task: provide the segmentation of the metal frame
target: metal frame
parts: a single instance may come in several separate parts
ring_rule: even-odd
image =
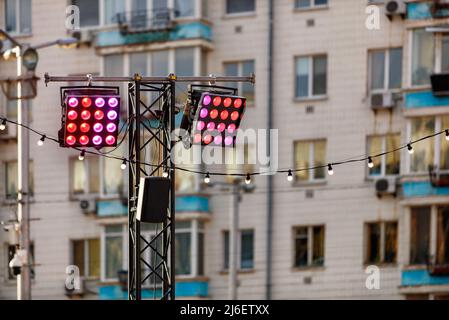
[[[129,129],[128,154],[129,163],[128,170],[128,225],[129,243],[128,262],[129,266],[128,275],[128,300],[142,300],[142,284],[150,279],[153,285],[154,298],[158,281],[162,284],[160,299],[165,300],[175,300],[175,295],[175,169],[175,162],[171,160],[171,151],[174,147],[176,142],[170,137],[175,128],[175,115],[177,111],[175,107],[175,93],[176,82],[207,82],[211,83],[220,82],[246,82],[255,83],[255,76],[243,77],[216,77],[212,75],[208,77],[177,77],[173,73],[166,77],[142,77],[137,74],[132,77],[100,77],[91,75],[56,77],[45,73],[45,85],[49,82],[87,82],[90,86],[91,82],[128,82],[128,115],[130,123]],[[156,233],[153,239],[147,240],[141,236],[141,223],[136,218],[136,211],[138,198],[139,182],[141,176],[161,175],[164,171],[168,172],[171,181],[170,198],[167,221],[163,223],[160,230],[156,227]],[[157,163],[149,165],[141,158],[141,153],[151,141],[156,141],[161,151]],[[147,114],[159,120],[159,126],[155,129],[143,120]],[[142,102],[141,97],[142,92],[157,94],[147,106]],[[155,264],[145,261],[145,257],[148,250],[159,261]],[[143,272],[142,267],[149,269]],[[149,135],[147,139],[145,133]]]

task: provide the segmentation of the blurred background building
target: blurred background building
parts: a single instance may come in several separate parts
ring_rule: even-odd
[[[75,35],[82,41],[78,47],[66,50],[52,46],[41,52],[36,72],[41,78],[45,72],[55,75],[142,75],[164,76],[171,72],[180,75],[256,75],[256,86],[239,84],[239,93],[250,99],[242,126],[246,128],[267,128],[270,114],[269,91],[273,91],[272,118],[273,128],[279,129],[279,168],[291,168],[317,165],[392,149],[412,140],[449,127],[449,97],[437,90],[438,84],[447,80],[449,69],[449,7],[446,1],[274,0],[274,33],[270,36],[270,8],[268,0],[37,0],[0,0],[0,26],[21,42],[35,44]],[[403,152],[376,158],[372,169],[363,163],[335,167],[333,177],[324,171],[299,172],[290,183],[284,175],[275,175],[271,187],[265,175],[253,178],[256,190],[241,197],[239,218],[238,299],[310,299],[314,298],[409,299],[443,299],[449,297],[449,143],[443,137],[416,143],[413,155]],[[30,184],[32,189],[31,228],[33,265],[32,296],[37,299],[124,299],[127,295],[119,281],[119,272],[127,269],[127,213],[126,202],[127,178],[118,161],[90,156],[80,161],[76,152],[63,149],[49,142],[40,147],[35,144],[39,137],[31,134]],[[178,298],[223,299],[228,297],[229,212],[232,198],[228,191],[203,187],[201,176],[177,172],[176,286]],[[17,205],[17,129],[9,124],[0,134],[0,221],[15,220]],[[29,103],[32,128],[55,135],[60,125],[59,87],[55,83],[46,87],[39,81],[38,96]],[[0,299],[16,298],[16,282],[8,266],[15,249],[8,242],[8,233],[0,230]],[[66,267],[72,264],[78,265],[83,279],[81,291],[69,292],[65,289]],[[81,29],[74,32],[65,28],[66,7],[71,4],[79,5]],[[380,290],[367,290],[365,267],[376,264],[380,269]],[[368,17],[365,10],[370,3],[380,9],[380,30],[369,30],[365,24]],[[0,117],[17,118],[17,105],[0,97]],[[257,164],[229,165],[219,168],[232,172],[257,170]],[[14,75],[14,62],[1,60],[0,76]],[[179,107],[186,101],[186,85],[177,87]],[[257,149],[256,145],[247,145],[245,155],[250,161]],[[150,239],[156,226],[146,225],[144,234]],[[144,157],[150,162],[155,151],[149,145]],[[156,292],[150,283],[143,296],[152,297]],[[270,74],[270,45],[273,49],[273,68]],[[125,145],[114,154],[126,151]]]

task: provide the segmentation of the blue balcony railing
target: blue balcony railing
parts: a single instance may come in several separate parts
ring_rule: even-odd
[[[118,13],[115,19],[118,24],[120,32],[123,34],[129,34],[146,32],[157,31],[161,31],[168,30],[172,29],[174,25],[172,17],[172,10],[166,8],[161,9],[147,10],[141,10]]]

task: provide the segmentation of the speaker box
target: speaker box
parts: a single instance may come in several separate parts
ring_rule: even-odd
[[[138,199],[136,219],[142,222],[149,223],[161,223],[166,221],[168,214],[167,214],[169,203],[170,179],[162,177],[144,177],[140,178]]]

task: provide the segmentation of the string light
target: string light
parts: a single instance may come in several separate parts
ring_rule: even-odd
[[[410,145],[412,144],[407,144],[408,153],[411,154],[415,153],[414,152],[414,150],[412,146]]]
[[[6,129],[6,118],[4,118],[0,125],[0,131],[2,131]]]
[[[373,168],[374,166],[374,164],[371,157],[368,157],[368,168]]]
[[[247,173],[245,180],[245,182],[247,185],[251,183],[251,178],[249,173]]]
[[[328,173],[329,175],[333,175],[334,173],[333,169],[331,164],[329,162],[328,167]]]
[[[445,139],[449,141],[449,129],[446,129],[445,132]]]
[[[162,174],[163,177],[166,178],[167,178],[169,174],[168,175],[168,171],[164,170]]]
[[[80,161],[83,161],[85,157],[85,150],[82,150],[78,158]]]
[[[204,178],[204,183],[209,184],[210,182],[210,177],[209,172],[207,172]]]
[[[123,159],[123,161],[120,167],[122,170],[125,170],[127,166],[126,161],[126,159]]]
[[[46,137],[47,136],[43,135],[42,136],[37,142],[38,147],[39,146],[42,146],[44,143]]]
[[[287,180],[290,182],[293,181],[293,175],[291,170],[288,170]]]

